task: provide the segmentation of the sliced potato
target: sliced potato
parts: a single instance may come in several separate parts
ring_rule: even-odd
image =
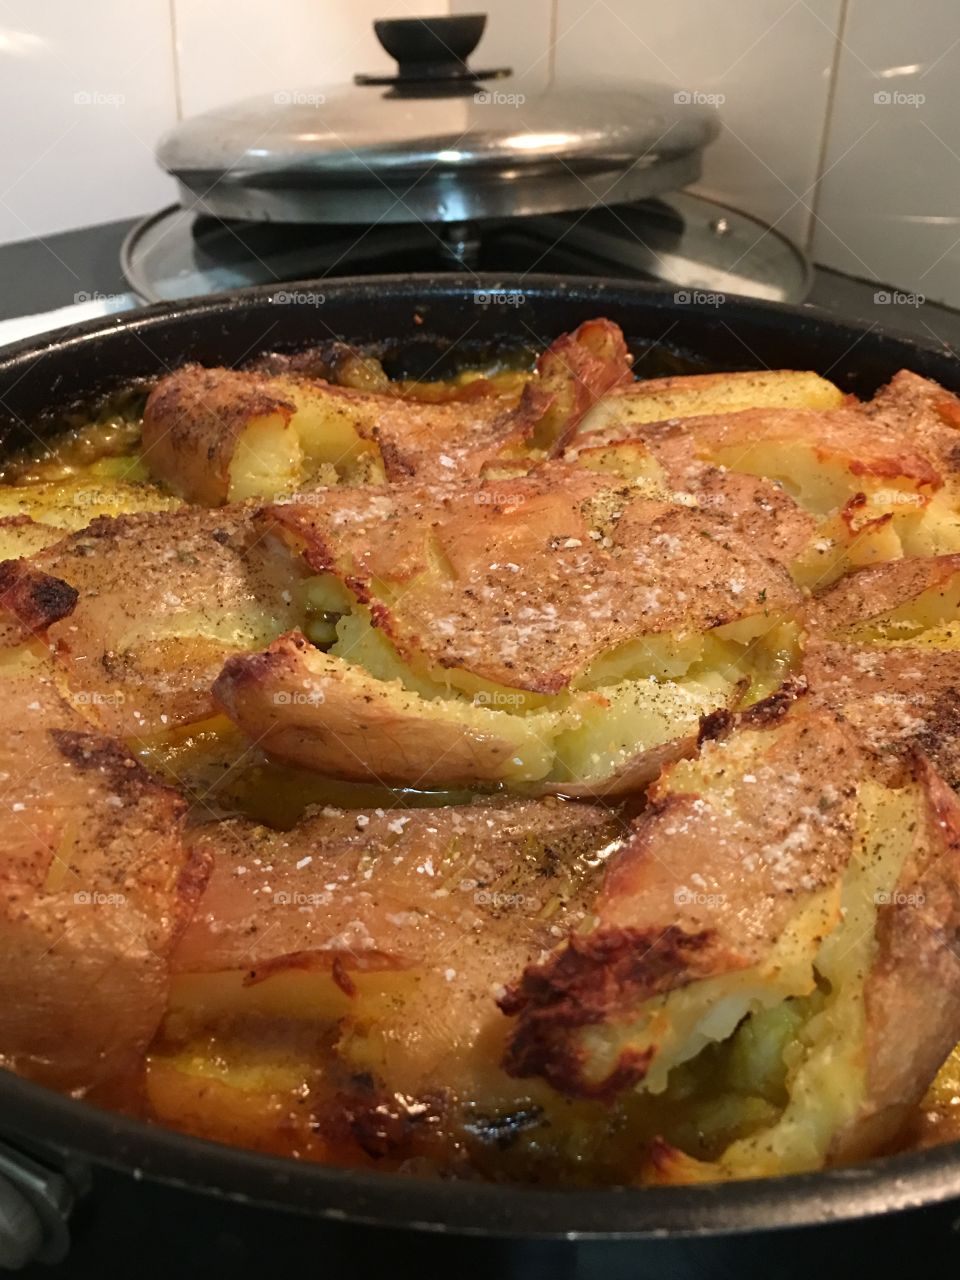
[[[952,941],[960,925],[960,807],[953,793],[922,758],[906,785],[894,790],[868,781],[862,784],[855,852],[844,877],[841,922],[825,939],[816,960],[821,989],[806,1003],[793,1042],[783,1047],[785,1103],[777,1120],[730,1144],[714,1162],[703,1163],[674,1148],[655,1150],[645,1172],[649,1181],[697,1182],[798,1172],[858,1160],[889,1148],[904,1127],[960,1033],[960,958]],[[917,1001],[916,992],[937,990],[939,999]]]
[[[215,690],[226,712],[269,753],[309,768],[349,778],[374,778],[416,786],[531,781],[586,795],[634,789],[653,777],[663,761],[688,749],[701,714],[739,702],[752,681],[754,698],[778,684],[793,655],[784,620],[800,598],[784,569],[747,546],[732,529],[697,510],[650,501],[640,491],[596,473],[557,464],[526,476],[473,488],[403,488],[374,492],[329,490],[305,502],[270,507],[259,526],[319,571],[306,599],[322,628],[309,633],[328,653],[312,652],[302,636],[287,637],[261,656],[229,661]],[[572,580],[582,585],[575,599],[567,587]]]
[[[862,744],[870,751],[875,769],[887,780],[895,779],[919,749],[928,755],[951,786],[960,786],[960,555],[921,559],[905,559],[851,573],[814,601],[807,611],[803,671],[815,700],[838,711],[855,730]]]
[[[54,525],[34,520],[26,515],[0,517],[0,560],[11,560],[33,555],[60,540],[64,535],[63,529]]]
[[[80,1092],[137,1081],[143,1053],[162,1016],[166,1000],[169,952],[204,883],[206,867],[199,853],[188,854],[181,841],[183,804],[173,791],[156,783],[113,741],[99,735],[36,670],[15,674],[0,672],[0,769],[7,817],[0,866],[0,1057],[7,1066],[47,1084]]]
[[[737,701],[742,693],[738,678],[705,680],[624,680],[601,690],[584,692],[524,713],[510,700],[521,696],[508,690],[479,693],[473,698],[427,698],[399,680],[372,676],[360,667],[312,647],[298,632],[281,638],[262,654],[229,658],[213,689],[222,708],[268,755],[319,773],[352,780],[413,787],[537,783],[565,794],[610,795],[634,792],[655,776],[664,761],[690,750],[701,715]]]
[[[753,408],[785,409],[800,408],[822,410],[839,408],[844,402],[843,393],[830,382],[811,372],[788,370],[761,370],[746,372],[675,376],[634,382],[606,395],[582,420],[578,434],[585,435],[594,432],[609,432],[625,436],[633,426],[674,419],[685,419],[703,415],[725,414]]]
[[[708,1043],[728,1039],[745,1015],[815,991],[814,962],[821,940],[840,920],[840,879],[851,854],[858,777],[854,744],[833,718],[821,712],[781,713],[787,703],[779,697],[744,714],[736,731],[719,742],[706,741],[698,758],[668,767],[650,793],[654,804],[622,851],[611,861],[596,909],[596,923],[540,965],[533,966],[507,996],[502,1007],[518,1019],[504,1062],[516,1076],[542,1075],[556,1087],[577,1096],[609,1097],[634,1084],[656,1095],[666,1090],[670,1070],[695,1057]]]
[[[97,518],[131,513],[173,511],[181,506],[179,499],[162,492],[155,486],[106,473],[98,476],[92,467],[84,474],[57,480],[18,485],[0,485],[0,516],[6,536],[19,529],[29,535],[22,549],[10,554],[32,554],[44,539],[48,545],[57,540],[46,531],[48,526],[60,531],[83,529]],[[42,536],[37,529],[14,524],[16,519],[25,516],[43,526]]]
[[[280,555],[256,537],[243,510],[193,510],[170,513],[152,513],[100,519],[36,556],[33,563],[42,572],[66,583],[79,594],[71,614],[49,627],[48,635],[74,701],[90,709],[108,731],[127,738],[161,732],[214,714],[210,687],[228,654],[257,648],[302,619],[299,586],[303,574],[289,556]]]
[[[207,825],[194,836],[199,850],[213,859],[213,873],[195,917],[179,943],[171,1011],[150,1065],[166,1069],[150,1090],[156,1107],[179,1105],[169,1098],[169,1071],[202,1073],[219,1084],[210,1105],[223,1108],[222,1086],[262,1090],[267,1083],[288,1100],[308,1081],[314,1131],[336,1147],[344,1111],[349,1119],[337,1159],[355,1160],[374,1145],[373,1118],[386,1119],[402,1097],[410,1115],[433,1117],[424,1125],[388,1122],[377,1154],[386,1159],[412,1156],[432,1147],[449,1161],[451,1144],[469,1142],[471,1127],[521,1109],[516,1085],[497,1064],[508,1022],[496,1006],[497,986],[582,921],[595,892],[602,862],[618,844],[624,826],[607,809],[554,801],[494,801],[422,810],[316,811],[287,834],[237,821]],[[313,1031],[312,1062],[301,1054],[298,1071],[286,1050],[296,1026]],[[277,1048],[273,1061],[254,1047],[272,1024]],[[232,1114],[252,1128],[255,1116],[234,1091]],[[202,1123],[194,1107],[181,1116],[195,1132]],[[332,1107],[329,1092],[338,1092],[341,1105]]]
[[[438,683],[459,684],[458,671],[470,675],[464,691],[476,693],[484,681],[533,694],[552,694],[568,687],[596,687],[592,665],[622,646],[633,644],[642,669],[644,645],[667,632],[700,632],[739,620],[792,609],[800,598],[788,575],[725,525],[701,510],[649,500],[642,489],[594,472],[552,464],[520,478],[437,490],[412,486],[374,493],[327,490],[295,504],[278,504],[266,509],[258,521],[266,535],[284,540],[318,574],[337,579],[374,618],[406,663]]]

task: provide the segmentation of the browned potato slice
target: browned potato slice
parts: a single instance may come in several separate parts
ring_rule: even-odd
[[[259,520],[262,529],[298,550],[315,573],[337,577],[370,612],[406,662],[453,684],[458,669],[482,681],[539,694],[554,694],[574,683],[591,687],[591,668],[603,657],[635,640],[675,631],[696,632],[796,605],[800,598],[787,574],[701,511],[646,499],[640,491],[594,473],[554,464],[519,478],[450,490],[413,487],[373,493],[327,490],[301,502],[268,507]]]
[[[258,496],[273,497],[316,482],[401,480],[414,475],[445,480],[457,473],[476,474],[485,461],[507,452],[545,451],[565,439],[598,396],[629,377],[630,361],[620,329],[606,320],[595,320],[558,339],[538,360],[536,371],[516,408],[496,394],[425,400],[398,394],[399,388],[372,390],[334,384],[305,376],[294,365],[277,374],[187,366],[161,380],[148,398],[143,425],[143,457],[152,473],[182,497],[211,506]]]
[[[960,1035],[960,855],[960,802],[926,759],[919,757],[915,763],[916,783],[901,794],[885,792],[875,801],[867,831],[883,856],[883,846],[893,835],[907,845],[893,889],[885,886],[875,892],[876,916],[875,945],[863,993],[862,1050],[867,1065],[864,1090],[855,1113],[835,1132],[828,1155],[831,1162],[860,1159],[887,1145],[908,1119]],[[937,991],[937,1000],[916,1000],[919,991]]]
[[[861,491],[868,495],[878,513],[890,507],[921,506],[943,484],[940,472],[919,443],[910,440],[898,427],[870,420],[856,408],[823,412],[807,409],[772,410],[754,409],[716,417],[705,417],[645,427],[643,436],[667,468],[681,468],[692,458],[777,480],[807,508],[820,515],[828,515]]]
[[[698,758],[668,768],[651,792],[653,806],[609,863],[592,930],[573,934],[564,947],[526,972],[501,1003],[518,1020],[504,1062],[515,1075],[538,1075],[573,1095],[611,1097],[635,1085],[668,1127],[682,1104],[697,1118],[686,1123],[686,1148],[673,1138],[653,1144],[641,1178],[656,1181],[703,1181],[797,1171],[871,1154],[889,1143],[922,1095],[960,1033],[960,996],[914,1011],[917,988],[957,989],[959,955],[942,941],[960,930],[960,805],[927,761],[920,759],[902,787],[886,787],[865,776],[853,736],[828,714],[799,704],[777,719],[789,700],[783,695],[740,716],[720,741],[708,741]],[[735,1140],[717,1142],[726,1126]]]
[[[149,396],[143,416],[142,455],[151,473],[183,498],[213,506],[262,494],[273,495],[293,488],[302,475],[303,459],[299,436],[291,423],[297,408],[275,383],[247,373],[188,365],[162,379]]]
[[[778,684],[792,651],[783,617],[800,599],[787,574],[703,512],[644,499],[641,491],[593,472],[552,464],[523,477],[462,489],[401,488],[374,492],[329,490],[306,501],[269,508],[260,519],[264,532],[289,544],[317,574],[314,608],[336,621],[328,654],[311,651],[302,636],[286,637],[261,656],[230,660],[214,690],[225,710],[263,749],[295,764],[349,778],[373,778],[414,785],[453,785],[474,782],[542,783],[575,794],[609,794],[640,786],[688,744],[702,714],[740,701],[750,677]]]
[[[44,573],[69,584],[79,595],[72,613],[50,627],[48,635],[75,699],[91,708],[108,731],[124,737],[160,732],[214,713],[210,688],[227,655],[246,649],[256,649],[302,618],[298,589],[302,573],[289,556],[277,553],[254,534],[242,510],[193,510],[102,518],[35,557],[33,564]]]
[[[557,801],[497,801],[436,809],[415,810],[317,811],[288,833],[278,833],[235,820],[199,830],[196,847],[213,858],[213,873],[195,916],[178,945],[171,1012],[150,1066],[175,1065],[211,1037],[206,1055],[239,1064],[265,1022],[314,1028],[314,1062],[288,1088],[312,1081],[307,1106],[316,1096],[316,1078],[339,1091],[340,1107],[323,1106],[314,1129],[330,1136],[346,1111],[354,1158],[375,1144],[371,1125],[403,1097],[413,1113],[434,1118],[418,1128],[389,1124],[379,1156],[410,1156],[425,1142],[443,1146],[451,1163],[481,1119],[523,1109],[525,1093],[497,1066],[508,1023],[495,1004],[500,985],[582,921],[596,890],[600,864],[622,835],[621,821],[604,809]],[[269,1068],[260,1055],[259,1081],[284,1079],[288,1058]],[[556,1098],[555,1124],[564,1125],[570,1107]],[[252,1072],[236,1069],[234,1084],[250,1083]],[[161,1109],[164,1080],[150,1094]]]
[[[504,1063],[517,1076],[539,1075],[573,1095],[608,1097],[635,1083],[656,1094],[666,1089],[670,1070],[696,1056],[708,1043],[727,1039],[745,1015],[815,991],[814,961],[820,942],[839,922],[840,880],[851,853],[856,794],[856,752],[853,743],[830,715],[807,712],[780,717],[787,700],[780,696],[744,714],[735,733],[718,743],[707,741],[698,759],[669,766],[651,791],[652,809],[638,821],[634,836],[611,861],[596,908],[596,924],[540,965],[533,966],[502,1002],[504,1009],[519,1018]]]
[[[555,340],[538,359],[535,377],[527,387],[518,413],[527,444],[532,448],[557,452],[562,450],[594,404],[621,387],[630,385],[631,360],[620,328],[604,318],[584,322],[578,329]]]
[[[960,1033],[960,961],[955,943],[960,925],[960,807],[955,796],[924,759],[917,759],[913,776],[898,790],[862,783],[855,853],[844,878],[841,925],[824,940],[816,961],[822,985],[791,1030],[792,1039],[772,1046],[782,1054],[784,1091],[779,1118],[734,1141],[715,1159],[704,1163],[665,1143],[653,1150],[645,1174],[652,1181],[682,1182],[766,1176],[857,1160],[888,1149],[910,1122],[912,1114]],[[937,999],[917,1000],[918,991],[937,992]]]
[[[804,408],[818,410],[842,407],[844,396],[835,385],[811,372],[788,370],[761,370],[751,372],[686,375],[638,381],[618,388],[594,407],[581,423],[581,434],[601,431],[626,435],[633,426],[672,419],[685,419],[697,416],[724,414],[755,408],[785,409]]]
[[[926,753],[951,785],[960,787],[960,714],[957,691],[960,687],[960,555],[920,559],[905,559],[859,571],[843,579],[812,603],[806,614],[807,634],[803,670],[815,700],[838,711],[852,726],[884,777],[894,779],[918,748]]]
[[[163,492],[155,485],[109,475],[97,476],[92,469],[84,474],[20,484],[0,484],[0,545],[6,558],[33,553],[63,536],[63,530],[81,530],[98,517],[152,511],[156,512],[177,510],[181,505],[180,499]]]
[[[57,542],[64,536],[63,528],[35,520],[27,515],[0,516],[0,560],[9,560],[32,555]]]
[[[952,476],[960,470],[960,434],[960,399],[937,383],[907,370],[902,370],[863,407],[864,413],[873,421],[898,427],[912,440],[918,441],[930,454],[943,472]]]
[[[206,877],[202,855],[186,853],[179,840],[183,805],[174,792],[155,783],[116,743],[94,732],[36,671],[0,678],[2,701],[0,736],[0,783],[6,815],[0,862],[0,1056],[6,1066],[59,1088],[86,1091],[142,1072],[142,1055],[163,1013],[167,992],[169,952]]]

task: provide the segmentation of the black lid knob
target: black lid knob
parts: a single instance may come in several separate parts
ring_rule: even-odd
[[[374,22],[374,30],[382,46],[398,63],[397,80],[419,82],[457,79],[471,76],[466,61],[481,39],[487,20],[486,13],[453,16],[393,19],[379,19]]]

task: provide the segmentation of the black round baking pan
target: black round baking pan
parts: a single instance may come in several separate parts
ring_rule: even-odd
[[[331,1274],[373,1274],[378,1249],[390,1247],[394,1274],[449,1264],[465,1275],[577,1275],[588,1244],[608,1280],[623,1262],[624,1274],[744,1274],[747,1258],[785,1276],[835,1231],[867,1230],[875,1245],[895,1215],[913,1231],[932,1230],[939,1244],[954,1248],[952,1225],[960,1212],[960,1144],[814,1174],[710,1186],[636,1189],[560,1189],[424,1179],[298,1163],[210,1143],[105,1112],[0,1071],[0,1138],[50,1167],[87,1171],[94,1188],[76,1214],[75,1252],[51,1274],[158,1274],[172,1265],[191,1276],[193,1262],[169,1260],[167,1251],[179,1245],[198,1266],[230,1265],[236,1273],[273,1238],[278,1259],[293,1239],[330,1249]],[[690,292],[668,292],[628,282],[560,277],[397,276],[305,282],[155,307],[53,333],[0,351],[0,444],[9,451],[74,407],[191,361],[241,366],[268,352],[295,352],[336,337],[378,350],[400,371],[435,374],[483,353],[534,349],[591,316],[606,316],[620,324],[644,361],[662,357],[670,367],[729,368],[792,367],[814,369],[853,393],[869,394],[903,366],[960,391],[960,361],[950,350],[818,312]],[[138,1214],[159,1228],[143,1260],[112,1272],[104,1260]],[[181,1225],[171,1234],[162,1221],[173,1212]],[[226,1254],[204,1252],[223,1240]]]

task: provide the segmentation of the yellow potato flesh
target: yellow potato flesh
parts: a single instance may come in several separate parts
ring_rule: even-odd
[[[620,424],[642,424],[671,419],[730,413],[752,408],[792,408],[833,409],[843,404],[843,395],[833,384],[811,372],[788,370],[694,376],[687,378],[643,381],[600,401],[583,419],[578,435]]]

